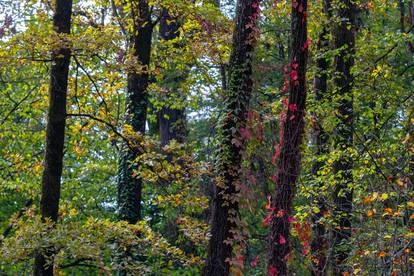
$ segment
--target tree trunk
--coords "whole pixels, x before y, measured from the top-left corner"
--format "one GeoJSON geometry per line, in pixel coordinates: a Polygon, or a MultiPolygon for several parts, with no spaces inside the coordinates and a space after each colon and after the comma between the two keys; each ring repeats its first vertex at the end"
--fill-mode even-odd
{"type": "Polygon", "coordinates": [[[304,125],[304,118],[306,98],[306,74],[307,56],[308,52],[307,47],[307,23],[306,18],[307,4],[307,0],[298,0],[292,3],[292,16],[291,31],[292,39],[290,61],[291,72],[290,77],[290,89],[287,114],[286,114],[283,126],[283,133],[280,138],[280,153],[276,177],[276,189],[272,204],[273,212],[271,218],[270,249],[269,274],[278,275],[287,275],[287,262],[286,257],[289,253],[289,229],[290,227],[288,218],[291,213],[293,197],[294,197],[296,181],[299,174],[301,157],[300,152],[300,148],[303,139],[304,125]]]}
{"type": "MultiPolygon", "coordinates": [[[[41,195],[40,210],[43,221],[50,220],[55,224],[58,219],[58,215],[63,163],[66,110],[68,79],[71,50],[63,44],[61,48],[52,54],[52,58],[53,62],[50,73],[49,100],[48,119],[46,133],[46,143],[41,195]]],[[[72,0],[57,0],[55,6],[55,14],[53,18],[53,28],[59,34],[69,34],[71,28],[72,0]]],[[[53,248],[44,252],[37,252],[34,263],[34,275],[53,275],[53,262],[47,266],[47,260],[53,260],[53,248]]]]}
{"type": "MultiPolygon", "coordinates": [[[[313,276],[323,276],[327,275],[326,260],[326,255],[328,247],[327,232],[325,227],[320,221],[327,210],[324,195],[316,196],[315,202],[319,210],[318,214],[314,214],[313,221],[313,228],[314,238],[311,245],[311,249],[313,257],[312,272],[311,270],[313,276]]],[[[329,49],[329,41],[327,37],[329,33],[328,29],[330,8],[330,0],[324,0],[324,9],[325,13],[328,18],[326,25],[324,25],[317,44],[318,53],[323,55],[317,58],[316,63],[316,71],[314,80],[315,98],[316,104],[323,103],[327,96],[327,83],[328,77],[327,72],[329,68],[329,62],[323,54],[329,49]]],[[[312,116],[313,123],[312,134],[312,142],[315,148],[315,156],[316,158],[327,154],[329,150],[328,140],[328,136],[325,132],[322,125],[321,119],[315,112],[312,116]]],[[[312,174],[316,180],[318,178],[318,173],[324,165],[324,162],[316,161],[312,168],[312,174]]],[[[323,183],[319,183],[319,187],[323,187],[323,183]]]]}
{"type": "Polygon", "coordinates": [[[242,140],[240,133],[240,129],[245,126],[249,102],[251,95],[253,83],[251,78],[252,72],[252,59],[257,31],[256,22],[259,15],[259,0],[238,0],[237,5],[232,51],[230,58],[228,76],[228,86],[225,92],[224,111],[218,129],[219,141],[220,141],[216,163],[217,177],[215,187],[212,212],[211,233],[208,249],[208,258],[202,275],[216,276],[229,275],[230,266],[229,261],[232,256],[232,242],[236,242],[234,234],[237,225],[238,215],[238,190],[241,161],[242,140]]]}
{"type": "Polygon", "coordinates": [[[333,271],[335,275],[342,275],[342,272],[346,272],[345,262],[351,249],[348,245],[351,234],[351,227],[352,205],[353,194],[351,186],[353,182],[353,161],[348,151],[353,145],[353,97],[352,93],[353,81],[353,77],[351,73],[351,69],[354,63],[355,43],[355,7],[352,0],[341,0],[338,5],[334,10],[338,21],[335,25],[334,36],[334,48],[339,51],[335,58],[335,74],[334,78],[335,88],[335,93],[340,97],[337,110],[339,122],[336,127],[335,135],[334,136],[336,149],[342,153],[338,160],[334,162],[333,169],[336,179],[335,187],[333,196],[334,202],[333,219],[334,221],[332,237],[333,261],[333,271]]]}
{"type": "MultiPolygon", "coordinates": [[[[174,108],[170,102],[170,99],[174,99],[169,95],[166,96],[166,101],[159,113],[160,137],[161,145],[164,146],[169,144],[172,140],[176,140],[179,144],[185,142],[186,132],[186,118],[184,108],[174,108]]],[[[160,24],[160,36],[162,40],[167,41],[173,40],[179,37],[180,35],[179,31],[180,25],[177,18],[172,17],[169,13],[168,9],[163,9],[160,24]]],[[[167,88],[167,93],[180,93],[179,88],[180,84],[186,79],[186,72],[177,72],[175,68],[173,72],[167,72],[172,69],[167,69],[166,76],[164,76],[165,84],[167,88]],[[173,87],[173,91],[171,91],[170,87],[173,87]]],[[[181,99],[183,95],[179,95],[175,98],[181,99]]],[[[181,47],[178,44],[174,47],[181,47]]]]}
{"type": "MultiPolygon", "coordinates": [[[[148,101],[147,100],[147,90],[149,79],[149,70],[151,44],[153,25],[150,19],[150,9],[147,1],[141,1],[135,0],[131,2],[131,14],[134,24],[133,28],[134,30],[131,36],[131,46],[134,58],[142,66],[140,69],[128,71],[127,82],[127,114],[126,123],[132,126],[135,133],[145,134],[145,127],[148,101]]],[[[124,146],[121,155],[118,176],[118,197],[119,219],[127,221],[134,225],[141,217],[141,204],[142,180],[138,177],[133,177],[133,170],[138,166],[132,166],[134,161],[141,153],[137,150],[133,150],[124,146]]]]}

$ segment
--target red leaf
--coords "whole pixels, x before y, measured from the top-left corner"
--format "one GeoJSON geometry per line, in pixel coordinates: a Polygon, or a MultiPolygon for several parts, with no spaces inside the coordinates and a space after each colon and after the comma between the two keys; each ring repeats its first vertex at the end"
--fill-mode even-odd
{"type": "Polygon", "coordinates": [[[272,213],[269,213],[262,222],[262,225],[264,228],[267,227],[268,224],[270,220],[271,214],[272,213]]]}
{"type": "Polygon", "coordinates": [[[265,207],[266,210],[271,210],[271,197],[269,194],[267,197],[267,203],[265,207]]]}
{"type": "Polygon", "coordinates": [[[277,275],[277,271],[275,267],[272,265],[271,264],[268,271],[269,275],[270,276],[275,276],[277,275]]]}
{"type": "Polygon", "coordinates": [[[298,79],[297,71],[296,70],[292,70],[290,74],[290,79],[293,81],[299,80],[298,79]]]}
{"type": "Polygon", "coordinates": [[[253,268],[257,266],[259,260],[259,256],[256,256],[255,259],[250,262],[251,267],[253,268]]]}
{"type": "Polygon", "coordinates": [[[275,153],[272,157],[272,164],[275,165],[277,156],[275,153]]]}
{"type": "Polygon", "coordinates": [[[241,138],[245,140],[249,140],[251,139],[251,135],[249,131],[248,130],[244,128],[240,128],[240,132],[241,138]]]}
{"type": "Polygon", "coordinates": [[[279,244],[282,244],[280,245],[286,244],[286,240],[284,236],[282,235],[280,235],[279,238],[279,244]]]}
{"type": "Polygon", "coordinates": [[[274,175],[272,176],[272,180],[275,184],[277,179],[276,175],[274,175]]]}
{"type": "Polygon", "coordinates": [[[297,109],[297,104],[289,104],[289,109],[291,112],[295,112],[299,109],[297,109]]]}

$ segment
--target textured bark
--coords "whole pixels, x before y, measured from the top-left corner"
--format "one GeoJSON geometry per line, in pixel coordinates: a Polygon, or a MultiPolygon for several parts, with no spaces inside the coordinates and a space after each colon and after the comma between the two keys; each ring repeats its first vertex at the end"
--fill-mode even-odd
{"type": "MultiPolygon", "coordinates": [[[[405,4],[404,0],[399,0],[400,12],[400,29],[402,33],[405,33],[405,25],[406,19],[405,4]]],[[[411,25],[413,25],[412,14],[413,16],[413,11],[412,0],[410,0],[408,7],[409,9],[409,16],[408,18],[410,30],[411,30],[411,25]]],[[[406,42],[407,49],[410,53],[414,53],[414,48],[411,42],[409,41],[406,42]]]]}
{"type": "MultiPolygon", "coordinates": [[[[176,140],[179,144],[185,142],[186,132],[186,117],[184,108],[174,108],[170,105],[169,96],[167,94],[166,101],[167,104],[163,106],[159,113],[160,137],[161,145],[164,146],[169,144],[172,140],[176,140]]],[[[170,15],[168,9],[163,9],[160,24],[160,36],[162,40],[167,41],[177,39],[180,35],[180,24],[177,19],[170,15]]],[[[172,72],[169,75],[166,71],[165,81],[166,87],[174,87],[173,91],[169,91],[166,93],[179,93],[179,86],[185,79],[186,72],[172,72]]],[[[176,47],[181,47],[177,43],[176,47]]]]}
{"type": "MultiPolygon", "coordinates": [[[[311,272],[313,276],[323,276],[327,275],[327,257],[328,241],[326,228],[320,221],[327,209],[325,202],[326,199],[322,196],[317,196],[315,202],[319,209],[319,213],[315,214],[313,218],[313,228],[314,238],[311,245],[313,260],[312,268],[311,272]]],[[[329,62],[323,54],[329,49],[329,41],[327,37],[329,33],[328,27],[330,8],[330,0],[324,0],[324,10],[328,20],[323,28],[317,43],[318,52],[321,56],[316,59],[316,72],[314,80],[315,98],[316,104],[324,102],[327,98],[327,83],[328,77],[327,72],[329,68],[329,62]]],[[[324,131],[320,117],[315,113],[313,115],[312,142],[315,148],[315,156],[317,157],[325,155],[329,152],[328,137],[327,133],[324,131]]],[[[324,162],[316,161],[312,168],[312,174],[316,180],[318,177],[318,173],[324,165],[324,162]]],[[[323,187],[323,182],[318,185],[323,187]]]]}
{"type": "MultiPolygon", "coordinates": [[[[352,93],[353,77],[351,73],[351,69],[354,63],[355,41],[355,12],[356,8],[351,0],[341,0],[339,5],[334,9],[336,18],[342,20],[335,24],[334,37],[334,48],[339,51],[335,58],[335,74],[334,78],[335,88],[335,92],[340,96],[337,111],[339,122],[336,127],[334,135],[335,148],[344,154],[348,148],[353,147],[353,97],[352,93]]],[[[332,235],[333,263],[332,261],[334,275],[340,275],[347,270],[345,263],[351,248],[347,246],[351,235],[352,202],[353,196],[352,188],[353,180],[352,172],[353,168],[353,159],[348,155],[342,155],[333,165],[333,169],[336,179],[333,197],[334,201],[333,218],[334,222],[332,235]]]]}
{"type": "Polygon", "coordinates": [[[272,208],[275,208],[271,220],[270,247],[269,274],[276,270],[278,275],[287,275],[287,262],[286,257],[289,253],[290,249],[289,242],[289,229],[290,227],[288,218],[291,212],[297,178],[299,174],[301,157],[300,152],[300,147],[302,143],[304,130],[304,118],[306,98],[306,70],[308,49],[304,47],[307,40],[307,23],[306,18],[307,4],[307,0],[296,0],[296,6],[292,5],[292,16],[291,31],[292,39],[290,59],[291,66],[297,63],[297,80],[290,78],[289,106],[295,105],[297,110],[289,108],[285,117],[285,121],[283,125],[283,132],[280,143],[280,153],[276,177],[276,189],[272,203],[272,208]],[[284,215],[275,215],[280,211],[284,212],[284,215]],[[286,242],[279,242],[282,236],[286,242]]]}
{"type": "MultiPolygon", "coordinates": [[[[60,49],[53,54],[52,58],[53,62],[50,73],[49,98],[49,106],[47,118],[46,143],[44,165],[44,170],[42,180],[42,186],[40,208],[41,216],[44,221],[48,219],[55,223],[58,221],[58,214],[61,184],[61,179],[63,164],[66,112],[66,108],[69,67],[71,50],[66,46],[62,45],[60,49]]],[[[69,34],[71,28],[72,0],[57,0],[55,6],[55,14],[53,18],[53,27],[56,32],[60,34],[69,34]]],[[[53,275],[53,263],[47,266],[47,260],[53,260],[53,250],[51,249],[44,252],[37,252],[34,264],[34,275],[53,275]]]]}
{"type": "Polygon", "coordinates": [[[218,128],[219,142],[220,140],[216,164],[217,174],[220,179],[216,181],[213,201],[211,229],[211,237],[208,248],[208,258],[202,275],[216,276],[229,275],[230,266],[228,261],[232,256],[232,245],[228,242],[234,240],[232,230],[236,230],[236,226],[238,210],[238,185],[241,162],[241,146],[237,141],[241,141],[239,130],[245,125],[247,112],[252,89],[252,58],[256,33],[256,22],[259,11],[259,0],[239,0],[237,4],[235,26],[233,37],[232,52],[230,58],[228,76],[228,86],[225,92],[224,111],[218,128]]]}
{"type": "MultiPolygon", "coordinates": [[[[134,57],[141,67],[141,68],[135,71],[131,70],[128,74],[127,79],[127,98],[126,123],[132,126],[135,133],[145,134],[145,127],[148,101],[147,98],[147,89],[149,81],[149,74],[148,70],[150,61],[151,42],[153,25],[150,20],[150,9],[147,1],[139,1],[135,0],[131,2],[131,14],[134,24],[134,31],[130,35],[132,52],[134,57]]],[[[133,150],[124,146],[121,155],[118,176],[118,197],[119,219],[127,221],[132,224],[136,223],[141,217],[142,180],[138,177],[133,177],[133,168],[132,163],[141,153],[137,150],[133,150]]]]}

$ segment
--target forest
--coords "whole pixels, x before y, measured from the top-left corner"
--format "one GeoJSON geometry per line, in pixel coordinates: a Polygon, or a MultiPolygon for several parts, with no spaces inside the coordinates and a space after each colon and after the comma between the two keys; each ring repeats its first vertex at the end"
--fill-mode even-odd
{"type": "Polygon", "coordinates": [[[410,0],[0,0],[0,276],[118,275],[295,276],[414,276],[414,3],[410,0]]]}

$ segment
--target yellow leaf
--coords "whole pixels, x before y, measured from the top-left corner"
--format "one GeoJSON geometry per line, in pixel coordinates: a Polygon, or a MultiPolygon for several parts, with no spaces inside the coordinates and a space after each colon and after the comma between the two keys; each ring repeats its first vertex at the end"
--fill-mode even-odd
{"type": "Polygon", "coordinates": [[[401,179],[397,179],[396,181],[397,185],[399,185],[401,187],[405,186],[404,185],[404,183],[401,179]]]}
{"type": "Polygon", "coordinates": [[[374,216],[375,212],[372,210],[368,210],[367,213],[367,217],[369,218],[374,216]]]}
{"type": "Polygon", "coordinates": [[[73,208],[69,211],[70,216],[76,216],[77,214],[77,210],[73,208]]]}
{"type": "Polygon", "coordinates": [[[370,204],[373,200],[373,198],[369,196],[368,196],[364,198],[363,201],[364,204],[370,204]]]}
{"type": "Polygon", "coordinates": [[[386,193],[384,193],[382,194],[380,199],[382,200],[380,201],[384,201],[388,199],[388,194],[386,193]]]}
{"type": "Polygon", "coordinates": [[[408,207],[414,208],[414,202],[407,202],[408,207]]]}

